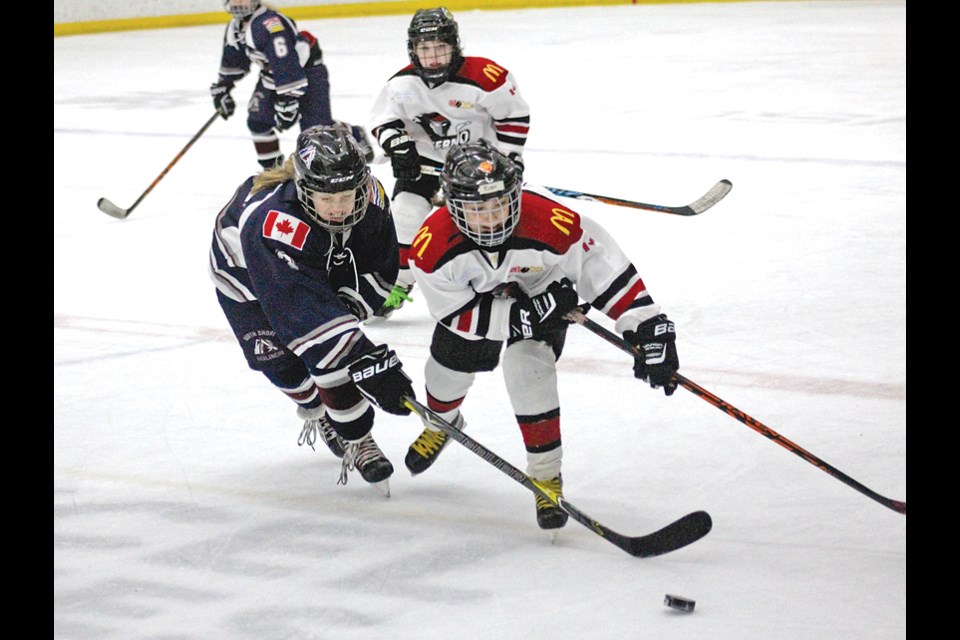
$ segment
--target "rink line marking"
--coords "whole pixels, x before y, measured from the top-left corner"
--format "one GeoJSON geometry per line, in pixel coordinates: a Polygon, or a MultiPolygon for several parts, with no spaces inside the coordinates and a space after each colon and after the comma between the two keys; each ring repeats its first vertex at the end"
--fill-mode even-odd
{"type": "MultiPolygon", "coordinates": [[[[712,378],[726,386],[767,389],[788,392],[857,397],[871,399],[897,401],[906,401],[906,384],[874,382],[822,377],[800,376],[759,372],[735,372],[699,367],[693,367],[683,371],[712,378]]],[[[213,342],[232,343],[235,339],[231,330],[135,320],[123,320],[54,314],[54,328],[115,335],[176,338],[188,341],[178,345],[111,354],[79,360],[55,362],[55,366],[67,364],[78,364],[107,358],[133,356],[145,353],[186,347],[213,342]]],[[[623,368],[618,361],[579,357],[566,353],[557,366],[566,374],[583,375],[585,371],[591,374],[612,377],[623,377],[623,368]]],[[[428,350],[426,342],[410,342],[392,339],[390,343],[395,348],[428,350]]]]}

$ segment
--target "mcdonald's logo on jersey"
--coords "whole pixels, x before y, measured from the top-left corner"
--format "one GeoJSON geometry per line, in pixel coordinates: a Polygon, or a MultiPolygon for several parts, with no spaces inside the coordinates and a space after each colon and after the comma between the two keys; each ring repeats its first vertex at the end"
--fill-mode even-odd
{"type": "Polygon", "coordinates": [[[505,73],[505,69],[497,65],[492,63],[488,63],[483,69],[484,75],[492,82],[497,82],[500,76],[505,73]]]}

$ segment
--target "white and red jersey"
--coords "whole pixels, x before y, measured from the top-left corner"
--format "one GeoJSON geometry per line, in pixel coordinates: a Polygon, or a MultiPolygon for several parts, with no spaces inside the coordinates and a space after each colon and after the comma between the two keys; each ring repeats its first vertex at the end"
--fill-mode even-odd
{"type": "Polygon", "coordinates": [[[582,299],[616,321],[616,331],[635,330],[640,323],[659,314],[660,306],[654,303],[636,269],[609,233],[592,220],[539,193],[523,190],[520,221],[509,239],[500,247],[485,249],[473,243],[458,229],[446,207],[440,208],[428,217],[414,239],[409,255],[410,268],[434,319],[466,339],[506,340],[510,334],[510,309],[514,301],[502,294],[512,285],[531,296],[544,292],[550,284],[566,279],[573,285],[582,299]]]}
{"type": "Polygon", "coordinates": [[[522,154],[530,123],[529,107],[522,97],[512,74],[505,68],[486,58],[465,57],[459,69],[440,85],[431,88],[410,64],[391,77],[378,96],[370,116],[371,129],[381,146],[390,138],[405,132],[415,140],[419,156],[442,164],[449,149],[456,145],[486,140],[507,156],[511,153],[522,154]]]}

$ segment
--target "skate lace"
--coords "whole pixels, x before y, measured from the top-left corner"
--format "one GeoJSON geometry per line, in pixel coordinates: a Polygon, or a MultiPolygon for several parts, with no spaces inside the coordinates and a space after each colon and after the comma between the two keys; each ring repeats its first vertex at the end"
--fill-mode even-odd
{"type": "Polygon", "coordinates": [[[298,446],[308,445],[315,451],[314,445],[317,439],[318,432],[325,442],[329,443],[338,436],[324,415],[319,418],[306,420],[304,424],[298,440],[298,446]]]}
{"type": "Polygon", "coordinates": [[[315,419],[305,421],[300,435],[298,439],[298,446],[309,445],[315,452],[314,443],[316,442],[317,434],[319,427],[319,420],[315,419]]]}
{"type": "Polygon", "coordinates": [[[443,445],[447,437],[444,432],[425,428],[416,441],[412,444],[412,448],[419,454],[424,457],[429,457],[435,454],[443,445]]]}
{"type": "Polygon", "coordinates": [[[338,483],[346,486],[349,472],[354,470],[358,467],[362,468],[374,460],[383,457],[383,453],[369,434],[360,441],[345,443],[344,452],[344,456],[342,460],[341,473],[338,483]]]}
{"type": "MultiPolygon", "coordinates": [[[[562,481],[558,478],[554,478],[549,480],[537,480],[537,484],[546,489],[553,491],[558,497],[562,497],[562,481]]],[[[556,507],[556,505],[551,501],[537,494],[535,497],[536,507],[539,510],[556,507]]]]}

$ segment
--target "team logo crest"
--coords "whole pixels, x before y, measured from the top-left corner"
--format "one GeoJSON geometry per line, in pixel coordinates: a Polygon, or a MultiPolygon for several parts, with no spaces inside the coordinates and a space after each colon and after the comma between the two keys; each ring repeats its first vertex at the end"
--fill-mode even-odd
{"type": "Polygon", "coordinates": [[[307,146],[297,152],[303,161],[305,165],[309,167],[313,161],[315,157],[316,153],[316,148],[312,146],[307,146]]]}

